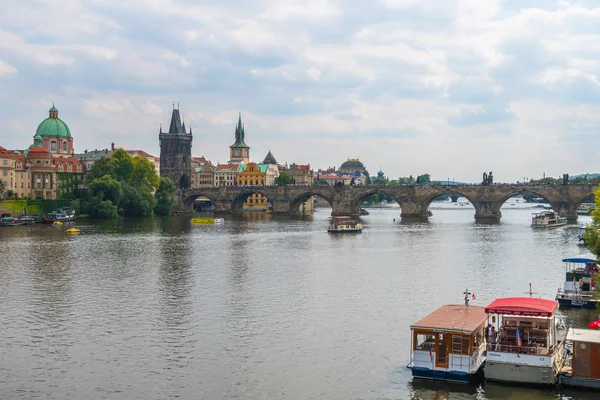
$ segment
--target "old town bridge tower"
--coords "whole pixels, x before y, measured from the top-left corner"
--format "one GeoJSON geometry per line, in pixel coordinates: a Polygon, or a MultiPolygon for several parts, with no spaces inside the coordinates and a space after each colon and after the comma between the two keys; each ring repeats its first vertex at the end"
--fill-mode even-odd
{"type": "Polygon", "coordinates": [[[191,164],[192,130],[186,131],[185,122],[182,123],[179,110],[174,107],[168,132],[163,132],[161,127],[159,132],[160,150],[160,176],[170,178],[178,189],[188,189],[191,185],[191,164]]]}

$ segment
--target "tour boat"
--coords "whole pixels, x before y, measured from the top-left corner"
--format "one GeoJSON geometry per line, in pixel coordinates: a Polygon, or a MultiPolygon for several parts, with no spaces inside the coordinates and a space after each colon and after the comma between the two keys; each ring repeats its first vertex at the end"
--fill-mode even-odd
{"type": "Polygon", "coordinates": [[[488,341],[484,374],[486,380],[521,384],[554,385],[564,360],[564,333],[556,324],[556,312],[558,308],[558,302],[544,299],[528,298],[501,298],[495,300],[485,308],[485,312],[490,316],[492,326],[498,334],[488,341]]]}
{"type": "Polygon", "coordinates": [[[539,212],[533,213],[532,218],[532,222],[531,226],[534,228],[548,228],[562,226],[566,224],[566,218],[558,215],[558,213],[552,210],[545,210],[539,212]]]}
{"type": "Polygon", "coordinates": [[[412,371],[412,377],[417,378],[464,383],[473,382],[483,377],[483,366],[486,359],[485,354],[485,347],[484,332],[487,315],[484,307],[471,306],[465,305],[444,305],[420,320],[411,325],[411,360],[408,366],[412,371]]]}
{"type": "Polygon", "coordinates": [[[56,222],[65,222],[74,221],[76,218],[75,212],[69,208],[63,208],[65,209],[60,209],[52,212],[48,214],[44,217],[44,223],[49,224],[56,222]]]}
{"type": "Polygon", "coordinates": [[[567,352],[565,364],[559,375],[559,385],[564,386],[600,389],[600,331],[589,329],[580,329],[570,328],[566,337],[566,345],[572,348],[567,352]]]}
{"type": "Polygon", "coordinates": [[[562,260],[565,265],[565,280],[563,288],[559,288],[556,297],[561,307],[570,308],[578,308],[595,309],[599,301],[594,295],[596,292],[594,285],[594,276],[600,272],[596,260],[587,258],[579,258],[568,258],[562,260]]]}
{"type": "Polygon", "coordinates": [[[596,208],[594,203],[583,203],[578,207],[577,211],[577,215],[591,215],[591,214],[595,209],[596,208]]]}
{"type": "Polygon", "coordinates": [[[328,233],[355,233],[362,232],[363,228],[363,225],[347,216],[336,216],[332,217],[328,228],[328,233]]]}
{"type": "Polygon", "coordinates": [[[213,218],[207,217],[205,218],[193,218],[192,217],[191,222],[197,224],[219,224],[224,223],[224,219],[222,218],[213,218]]]}

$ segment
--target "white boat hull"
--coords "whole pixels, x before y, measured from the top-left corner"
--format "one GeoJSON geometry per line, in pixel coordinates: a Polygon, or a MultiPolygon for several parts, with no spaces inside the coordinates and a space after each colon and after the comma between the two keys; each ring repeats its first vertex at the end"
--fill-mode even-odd
{"type": "Polygon", "coordinates": [[[547,385],[552,385],[556,384],[559,370],[559,364],[562,364],[562,351],[556,349],[556,353],[552,356],[544,356],[510,353],[492,352],[488,352],[484,370],[485,380],[503,382],[508,382],[522,384],[547,385]]]}

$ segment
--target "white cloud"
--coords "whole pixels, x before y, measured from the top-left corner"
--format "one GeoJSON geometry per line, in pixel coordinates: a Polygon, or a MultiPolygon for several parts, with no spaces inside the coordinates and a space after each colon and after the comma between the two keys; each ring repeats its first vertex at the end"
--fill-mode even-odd
{"type": "Polygon", "coordinates": [[[10,131],[0,133],[0,145],[9,148],[28,147],[35,128],[54,100],[74,133],[76,149],[107,147],[109,142],[159,153],[157,130],[169,122],[172,101],[179,101],[187,123],[194,125],[194,152],[216,161],[227,159],[238,111],[242,111],[253,156],[261,160],[269,148],[280,161],[309,162],[316,168],[339,164],[348,156],[359,156],[373,172],[381,166],[388,176],[428,173],[437,178],[480,181],[480,171],[493,169],[499,181],[519,180],[526,176],[573,174],[587,169],[581,160],[599,158],[592,150],[600,146],[600,138],[593,134],[600,114],[599,62],[600,40],[600,9],[591,2],[501,0],[381,0],[374,2],[331,0],[220,0],[129,0],[64,0],[59,8],[54,1],[38,0],[34,8],[14,1],[10,7],[0,5],[0,71],[5,95],[0,101],[0,116],[10,121],[10,131]],[[560,165],[547,163],[550,154],[558,158],[566,148],[571,156],[560,165]]]}
{"type": "Polygon", "coordinates": [[[3,76],[11,75],[17,73],[17,69],[13,66],[1,60],[0,61],[0,77],[3,76]]]}

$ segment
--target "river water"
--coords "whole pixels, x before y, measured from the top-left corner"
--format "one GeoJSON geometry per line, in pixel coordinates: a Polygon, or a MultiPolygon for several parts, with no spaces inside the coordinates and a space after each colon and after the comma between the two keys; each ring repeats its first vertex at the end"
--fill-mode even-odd
{"type": "MultiPolygon", "coordinates": [[[[77,220],[81,234],[67,237],[63,227],[37,225],[0,228],[0,399],[170,399],[473,399],[597,399],[597,394],[517,388],[487,384],[480,387],[412,382],[409,364],[410,324],[445,303],[461,303],[465,287],[476,294],[474,305],[484,306],[497,297],[526,295],[531,281],[535,296],[553,298],[565,275],[560,259],[588,253],[575,241],[576,226],[538,232],[530,229],[531,205],[506,205],[500,225],[476,225],[473,207],[434,202],[429,223],[400,223],[399,208],[370,209],[370,215],[362,218],[366,229],[360,235],[332,235],[325,233],[330,209],[317,209],[312,217],[292,218],[257,213],[226,217],[224,225],[191,225],[189,217],[103,221],[77,220]]],[[[597,318],[597,313],[565,311],[568,321],[580,327],[597,318]]]]}

